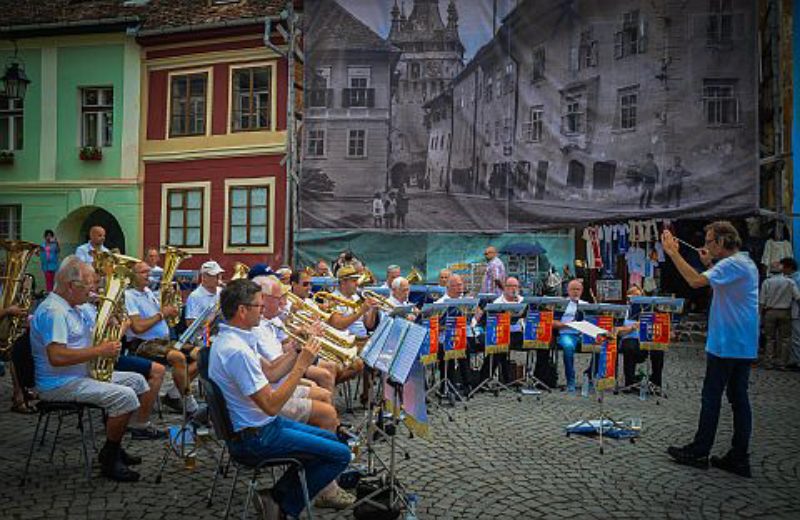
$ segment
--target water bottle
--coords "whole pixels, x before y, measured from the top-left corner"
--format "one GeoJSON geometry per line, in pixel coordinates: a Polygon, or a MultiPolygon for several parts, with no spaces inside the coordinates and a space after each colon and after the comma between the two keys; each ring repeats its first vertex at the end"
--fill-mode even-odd
{"type": "Polygon", "coordinates": [[[649,384],[647,376],[643,375],[641,381],[640,386],[639,399],[644,402],[647,398],[648,388],[649,384]]]}
{"type": "Polygon", "coordinates": [[[589,378],[587,374],[583,374],[583,380],[581,392],[581,396],[585,398],[589,396],[589,378]]]}
{"type": "Polygon", "coordinates": [[[418,520],[416,513],[416,508],[418,500],[417,495],[413,494],[409,494],[406,498],[408,503],[406,512],[403,520],[418,520]]]}

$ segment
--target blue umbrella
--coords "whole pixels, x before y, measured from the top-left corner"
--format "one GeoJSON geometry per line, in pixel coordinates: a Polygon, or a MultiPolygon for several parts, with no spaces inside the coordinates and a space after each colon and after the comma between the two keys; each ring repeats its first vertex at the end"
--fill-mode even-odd
{"type": "Polygon", "coordinates": [[[520,242],[506,245],[500,252],[502,254],[511,255],[534,256],[544,255],[547,251],[538,242],[532,243],[526,243],[520,242]]]}

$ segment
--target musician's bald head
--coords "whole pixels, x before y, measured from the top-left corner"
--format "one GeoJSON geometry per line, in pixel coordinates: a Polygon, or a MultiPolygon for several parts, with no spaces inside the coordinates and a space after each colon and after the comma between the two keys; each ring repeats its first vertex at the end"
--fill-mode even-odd
{"type": "Polygon", "coordinates": [[[91,264],[83,262],[75,255],[70,255],[63,260],[55,276],[55,292],[73,306],[82,304],[88,301],[90,292],[94,290],[95,280],[95,271],[91,264]]]}
{"type": "Polygon", "coordinates": [[[439,273],[438,281],[438,285],[444,287],[446,287],[447,283],[447,281],[451,275],[451,271],[447,269],[442,269],[439,273]]]}
{"type": "Polygon", "coordinates": [[[149,282],[149,277],[151,270],[150,265],[143,261],[142,261],[135,264],[133,268],[134,278],[134,285],[137,289],[141,290],[148,286],[149,282]]]}
{"type": "Polygon", "coordinates": [[[92,226],[89,231],[89,239],[95,249],[96,248],[103,245],[105,240],[106,234],[105,229],[101,226],[92,226]]]}

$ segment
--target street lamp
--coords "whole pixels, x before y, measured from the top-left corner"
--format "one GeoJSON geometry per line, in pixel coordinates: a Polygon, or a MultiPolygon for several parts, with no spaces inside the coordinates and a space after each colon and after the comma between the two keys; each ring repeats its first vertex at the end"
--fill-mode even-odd
{"type": "Polygon", "coordinates": [[[4,73],[0,80],[2,94],[11,99],[18,99],[23,100],[28,86],[31,82],[25,72],[23,64],[18,55],[18,49],[14,41],[14,56],[8,62],[4,73]]]}

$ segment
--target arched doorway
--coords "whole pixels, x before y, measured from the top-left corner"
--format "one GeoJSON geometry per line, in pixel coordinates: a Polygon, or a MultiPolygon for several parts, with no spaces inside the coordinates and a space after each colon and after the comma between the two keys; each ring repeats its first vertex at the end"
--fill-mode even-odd
{"type": "Polygon", "coordinates": [[[106,231],[105,246],[111,249],[118,248],[120,252],[125,253],[125,236],[116,218],[110,212],[96,206],[84,206],[72,212],[61,221],[56,229],[56,234],[60,242],[62,250],[66,253],[70,254],[80,245],[87,241],[90,228],[97,225],[102,226],[106,231]]]}

